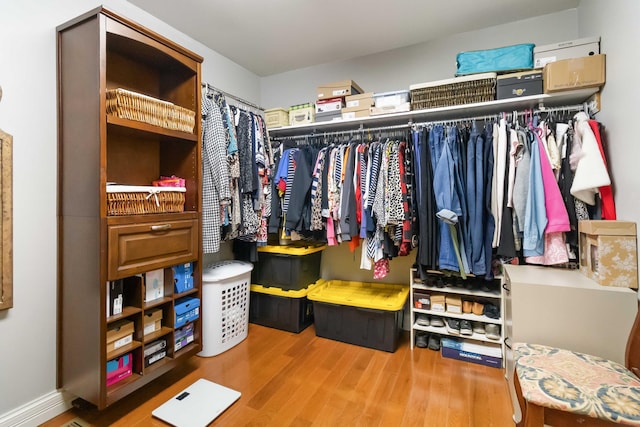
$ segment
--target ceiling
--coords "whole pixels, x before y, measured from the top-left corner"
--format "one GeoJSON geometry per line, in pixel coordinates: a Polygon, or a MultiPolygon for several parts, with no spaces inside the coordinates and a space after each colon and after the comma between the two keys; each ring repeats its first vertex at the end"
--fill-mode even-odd
{"type": "Polygon", "coordinates": [[[362,56],[411,45],[463,32],[470,31],[577,7],[579,0],[327,0],[128,0],[130,2],[259,76],[266,76],[300,68],[362,56]]]}

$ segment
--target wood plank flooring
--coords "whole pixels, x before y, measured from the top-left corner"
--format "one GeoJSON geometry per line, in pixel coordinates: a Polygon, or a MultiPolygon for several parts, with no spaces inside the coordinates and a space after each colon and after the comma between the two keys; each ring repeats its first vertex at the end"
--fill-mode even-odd
{"type": "Polygon", "coordinates": [[[44,427],[58,427],[78,417],[94,426],[166,426],[163,422],[152,417],[150,412],[199,378],[205,378],[242,392],[242,397],[211,424],[217,426],[394,426],[492,427],[513,426],[511,404],[503,370],[445,358],[438,352],[417,348],[410,350],[408,332],[404,334],[397,352],[389,353],[316,337],[313,325],[297,334],[250,324],[248,336],[242,343],[222,354],[211,358],[194,357],[189,363],[172,371],[103,411],[73,409],[43,424],[44,427]]]}

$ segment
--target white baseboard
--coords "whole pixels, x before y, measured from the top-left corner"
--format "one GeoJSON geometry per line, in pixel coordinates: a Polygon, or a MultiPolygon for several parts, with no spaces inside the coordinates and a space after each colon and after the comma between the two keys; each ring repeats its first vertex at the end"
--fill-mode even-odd
{"type": "Polygon", "coordinates": [[[71,408],[71,402],[74,398],[67,393],[57,391],[53,391],[5,414],[0,414],[0,427],[35,427],[62,413],[71,408]]]}

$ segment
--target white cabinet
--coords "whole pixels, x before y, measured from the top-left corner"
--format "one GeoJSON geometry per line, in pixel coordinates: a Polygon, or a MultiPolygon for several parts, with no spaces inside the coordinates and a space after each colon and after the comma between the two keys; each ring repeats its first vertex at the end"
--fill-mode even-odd
{"type": "MultiPolygon", "coordinates": [[[[598,356],[624,364],[626,344],[638,307],[637,292],[627,288],[603,286],[584,276],[579,271],[528,265],[514,266],[505,264],[503,278],[503,292],[505,304],[505,367],[510,389],[514,400],[513,387],[514,362],[511,347],[514,342],[526,342],[546,345],[598,356]]],[[[516,399],[514,408],[518,408],[516,399]]]]}
{"type": "MultiPolygon", "coordinates": [[[[410,280],[411,280],[410,293],[411,319],[411,348],[414,349],[416,332],[421,331],[442,336],[451,336],[462,339],[494,344],[503,347],[502,331],[503,327],[502,305],[501,301],[502,297],[499,280],[488,282],[471,276],[466,281],[453,276],[449,277],[437,271],[427,273],[430,280],[423,281],[415,269],[411,269],[410,280]],[[445,305],[444,310],[435,310],[433,306],[427,309],[423,308],[416,308],[415,297],[422,294],[427,295],[431,298],[435,295],[456,296],[465,301],[478,302],[484,304],[492,304],[498,309],[500,314],[497,318],[469,313],[450,311],[445,305]],[[445,327],[419,325],[416,321],[419,314],[425,314],[431,317],[436,316],[443,319],[450,318],[479,322],[485,325],[490,324],[498,325],[501,331],[499,339],[492,339],[483,334],[475,332],[471,335],[450,334],[445,327]]],[[[504,354],[504,347],[501,352],[504,354]]]]}

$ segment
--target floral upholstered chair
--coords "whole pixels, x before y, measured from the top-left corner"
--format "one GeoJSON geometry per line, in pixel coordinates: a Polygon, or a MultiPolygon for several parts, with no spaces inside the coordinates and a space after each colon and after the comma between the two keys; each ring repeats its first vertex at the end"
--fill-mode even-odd
{"type": "Polygon", "coordinates": [[[555,427],[568,426],[583,426],[640,425],[640,344],[640,314],[637,313],[627,344],[625,362],[626,367],[612,361],[593,356],[557,348],[534,344],[518,343],[514,344],[515,368],[514,382],[522,414],[522,420],[517,425],[522,427],[550,425],[555,427]]]}

